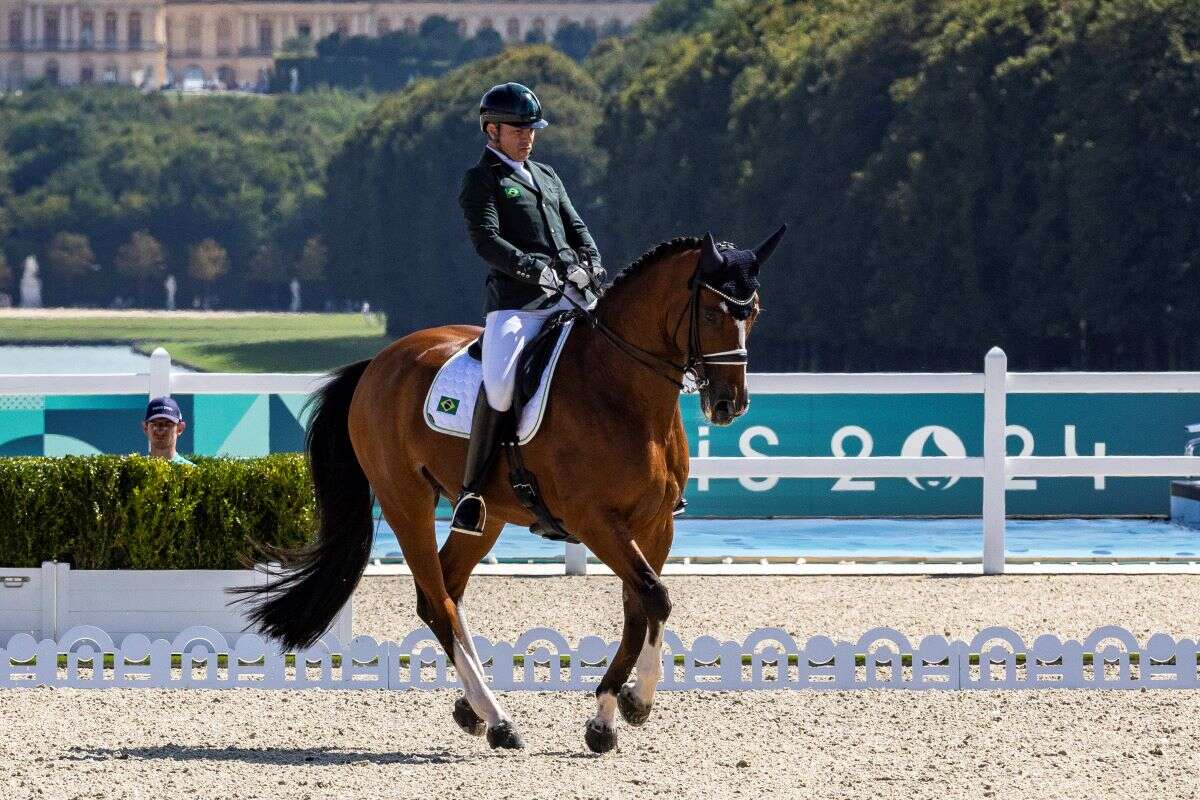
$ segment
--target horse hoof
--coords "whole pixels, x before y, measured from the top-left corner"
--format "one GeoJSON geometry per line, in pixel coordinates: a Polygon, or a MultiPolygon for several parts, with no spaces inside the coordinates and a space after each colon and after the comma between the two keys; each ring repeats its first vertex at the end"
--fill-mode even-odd
{"type": "Polygon", "coordinates": [[[588,722],[585,731],[585,741],[591,751],[598,754],[606,753],[614,749],[617,744],[617,734],[615,728],[607,727],[593,719],[588,722]]]}
{"type": "Polygon", "coordinates": [[[524,742],[510,721],[504,720],[496,725],[487,729],[487,739],[491,748],[518,749],[524,749],[524,742]]]}
{"type": "Polygon", "coordinates": [[[631,686],[626,685],[621,688],[618,695],[618,708],[623,719],[630,725],[636,727],[643,725],[647,721],[652,709],[652,704],[645,703],[633,693],[631,686]]]}
{"type": "Polygon", "coordinates": [[[453,712],[453,719],[463,731],[474,736],[482,736],[486,730],[486,724],[475,712],[465,697],[460,697],[455,701],[453,712]]]}

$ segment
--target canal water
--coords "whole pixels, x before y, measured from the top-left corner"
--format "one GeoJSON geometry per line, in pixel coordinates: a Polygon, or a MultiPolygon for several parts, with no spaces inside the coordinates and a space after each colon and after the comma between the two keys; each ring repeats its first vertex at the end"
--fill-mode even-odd
{"type": "MultiPolygon", "coordinates": [[[[69,374],[144,373],[149,371],[150,357],[121,345],[99,346],[37,345],[0,345],[0,374],[69,374]]],[[[172,370],[176,372],[191,372],[192,370],[173,364],[172,370]]]]}

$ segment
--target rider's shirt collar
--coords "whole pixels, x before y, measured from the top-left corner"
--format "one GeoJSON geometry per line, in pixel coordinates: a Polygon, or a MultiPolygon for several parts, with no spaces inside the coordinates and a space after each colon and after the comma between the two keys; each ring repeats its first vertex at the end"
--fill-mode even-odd
{"type": "Polygon", "coordinates": [[[531,173],[524,162],[515,161],[506,156],[502,151],[488,144],[486,147],[510,167],[523,179],[531,186],[537,186],[531,173]]]}

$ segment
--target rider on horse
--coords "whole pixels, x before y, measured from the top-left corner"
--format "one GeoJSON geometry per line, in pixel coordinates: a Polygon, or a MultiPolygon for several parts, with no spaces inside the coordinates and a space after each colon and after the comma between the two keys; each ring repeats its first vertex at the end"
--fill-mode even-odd
{"type": "Polygon", "coordinates": [[[572,204],[560,177],[547,165],[529,160],[537,130],[547,127],[540,102],[529,88],[511,81],[489,89],[480,101],[479,122],[488,141],[480,161],[465,174],[459,196],[475,251],[489,264],[484,311],[486,319],[482,343],[483,383],[475,406],[462,489],[454,509],[451,531],[480,536],[486,522],[486,506],[481,493],[494,450],[500,422],[511,407],[521,352],[551,315],[574,305],[591,306],[596,302],[594,290],[603,278],[599,252],[589,231],[572,204]]]}

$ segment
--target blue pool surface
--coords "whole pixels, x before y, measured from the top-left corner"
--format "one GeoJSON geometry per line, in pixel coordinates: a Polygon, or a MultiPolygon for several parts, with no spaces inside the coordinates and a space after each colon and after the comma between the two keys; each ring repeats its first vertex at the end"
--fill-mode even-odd
{"type": "MultiPolygon", "coordinates": [[[[861,519],[778,519],[756,520],[690,519],[677,519],[671,556],[738,556],[855,557],[876,556],[980,558],[982,546],[982,524],[980,519],[861,519]]],[[[1057,519],[1053,520],[1009,520],[1006,527],[1006,554],[1015,557],[1200,557],[1200,532],[1163,521],[1140,519],[1057,519]]],[[[562,557],[563,547],[511,525],[505,527],[492,554],[502,561],[562,557]]],[[[382,520],[378,523],[372,558],[398,558],[399,548],[391,529],[382,520]]],[[[438,520],[436,529],[439,545],[449,536],[448,521],[438,520]]]]}

